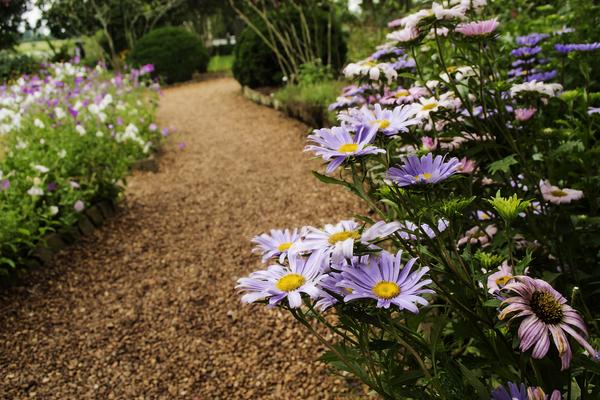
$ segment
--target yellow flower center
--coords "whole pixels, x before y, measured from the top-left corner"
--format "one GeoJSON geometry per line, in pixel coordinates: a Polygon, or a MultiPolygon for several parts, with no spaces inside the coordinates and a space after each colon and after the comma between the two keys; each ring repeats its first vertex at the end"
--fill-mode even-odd
{"type": "Polygon", "coordinates": [[[499,286],[505,286],[513,277],[509,275],[505,276],[503,276],[495,280],[495,283],[499,286]]]}
{"type": "Polygon", "coordinates": [[[410,92],[407,90],[400,90],[396,92],[394,96],[397,98],[405,97],[410,95],[410,92]]]}
{"type": "Polygon", "coordinates": [[[277,289],[285,292],[289,292],[297,289],[302,286],[305,282],[305,278],[301,275],[293,273],[286,275],[279,279],[276,285],[277,289]]]}
{"type": "Polygon", "coordinates": [[[338,243],[336,242],[344,241],[351,238],[357,241],[360,237],[360,233],[356,231],[341,231],[343,232],[338,232],[331,235],[330,236],[328,240],[331,245],[338,243]]]}
{"type": "Polygon", "coordinates": [[[348,144],[344,144],[339,147],[338,151],[342,153],[351,153],[356,152],[356,151],[358,148],[358,144],[354,143],[346,143],[348,144]]]}
{"type": "Polygon", "coordinates": [[[434,102],[430,103],[422,105],[421,110],[424,111],[428,111],[433,109],[437,107],[438,103],[437,102],[434,102]]]}
{"type": "Polygon", "coordinates": [[[385,119],[381,120],[377,120],[373,121],[377,124],[378,124],[380,129],[385,129],[389,127],[391,123],[390,122],[389,120],[385,119]]]}
{"type": "Polygon", "coordinates": [[[388,281],[381,281],[374,286],[372,290],[375,295],[380,298],[387,299],[392,299],[400,294],[400,287],[396,283],[388,281]]]}
{"type": "Polygon", "coordinates": [[[366,61],[364,65],[370,67],[374,67],[378,64],[377,63],[376,61],[368,60],[370,61],[366,61]]]}
{"type": "Polygon", "coordinates": [[[283,243],[278,246],[278,250],[281,252],[285,252],[286,251],[292,246],[292,242],[286,242],[284,243],[283,243]]]}
{"type": "Polygon", "coordinates": [[[452,73],[458,70],[458,67],[456,66],[448,66],[446,69],[446,70],[448,73],[452,73]]]}
{"type": "Polygon", "coordinates": [[[569,195],[566,192],[560,189],[558,189],[550,192],[553,196],[558,197],[563,197],[569,195]]]}
{"type": "Polygon", "coordinates": [[[530,302],[530,307],[537,317],[545,323],[554,325],[563,321],[564,314],[562,306],[556,298],[549,293],[542,291],[537,291],[533,293],[530,302]]]}
{"type": "Polygon", "coordinates": [[[416,181],[422,181],[420,180],[428,181],[432,176],[432,174],[430,173],[422,173],[424,174],[415,175],[414,177],[416,181]]]}

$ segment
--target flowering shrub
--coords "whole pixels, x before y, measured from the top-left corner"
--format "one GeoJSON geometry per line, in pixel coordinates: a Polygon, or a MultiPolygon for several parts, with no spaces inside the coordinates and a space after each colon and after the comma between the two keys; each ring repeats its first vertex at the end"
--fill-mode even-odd
{"type": "Polygon", "coordinates": [[[11,85],[0,87],[0,256],[0,272],[20,264],[46,232],[73,224],[84,209],[96,201],[115,198],[121,189],[124,177],[133,161],[146,156],[159,142],[160,135],[154,122],[156,96],[144,81],[144,77],[153,69],[150,65],[126,74],[111,74],[102,65],[92,69],[69,63],[48,65],[38,75],[22,77],[11,85]]]}
{"type": "Polygon", "coordinates": [[[338,111],[339,126],[314,131],[306,149],[326,161],[326,174],[314,173],[322,182],[343,186],[366,202],[371,213],[320,228],[306,227],[291,231],[273,230],[256,238],[257,251],[270,266],[237,281],[244,302],[262,302],[288,311],[330,350],[321,359],[359,379],[384,399],[562,399],[600,399],[599,328],[600,252],[599,96],[588,89],[593,86],[590,60],[598,44],[567,43],[569,29],[559,29],[554,34],[521,36],[511,49],[501,43],[502,23],[486,14],[485,0],[465,0],[433,5],[389,24],[396,29],[370,58],[346,66],[346,75],[355,81],[329,109],[338,111]],[[327,341],[322,329],[328,329],[335,339],[327,341]]]}

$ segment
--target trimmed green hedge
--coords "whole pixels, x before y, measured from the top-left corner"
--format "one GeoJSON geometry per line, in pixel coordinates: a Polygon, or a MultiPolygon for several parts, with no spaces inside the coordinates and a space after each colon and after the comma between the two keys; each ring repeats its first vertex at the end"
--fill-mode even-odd
{"type": "Polygon", "coordinates": [[[172,27],[166,27],[151,31],[137,42],[130,56],[132,63],[136,65],[153,64],[155,68],[155,75],[161,77],[166,83],[173,83],[185,81],[191,79],[194,72],[206,72],[209,56],[200,39],[194,34],[182,28],[172,27]]]}

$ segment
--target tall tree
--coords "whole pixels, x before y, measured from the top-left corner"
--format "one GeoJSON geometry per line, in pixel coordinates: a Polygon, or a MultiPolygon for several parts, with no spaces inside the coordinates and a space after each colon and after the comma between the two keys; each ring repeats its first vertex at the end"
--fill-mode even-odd
{"type": "Polygon", "coordinates": [[[18,29],[23,21],[23,15],[27,9],[27,0],[0,0],[0,49],[12,48],[16,43],[20,35],[18,29]]]}

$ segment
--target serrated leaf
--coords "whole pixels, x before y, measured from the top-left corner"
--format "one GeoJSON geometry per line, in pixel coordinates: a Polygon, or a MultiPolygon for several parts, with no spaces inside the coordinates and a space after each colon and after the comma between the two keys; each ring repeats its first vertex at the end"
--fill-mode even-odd
{"type": "Polygon", "coordinates": [[[508,173],[510,171],[510,167],[519,163],[515,158],[514,153],[500,160],[496,161],[487,166],[488,171],[492,174],[496,174],[498,172],[508,173]]]}

